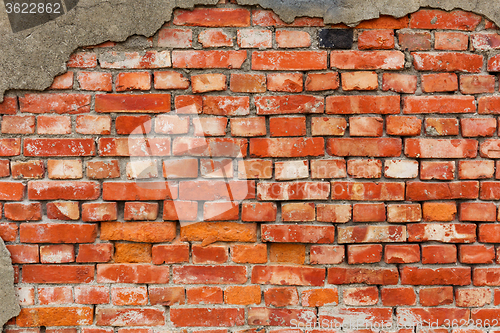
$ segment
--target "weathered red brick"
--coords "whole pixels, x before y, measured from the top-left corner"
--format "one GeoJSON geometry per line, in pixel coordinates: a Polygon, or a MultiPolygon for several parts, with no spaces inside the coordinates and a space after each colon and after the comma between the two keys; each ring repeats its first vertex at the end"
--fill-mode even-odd
{"type": "Polygon", "coordinates": [[[20,225],[20,240],[24,243],[91,243],[95,241],[97,236],[97,229],[96,225],[86,224],[73,224],[67,223],[59,224],[51,223],[33,224],[25,223],[20,225]]]}
{"type": "Polygon", "coordinates": [[[459,10],[448,12],[442,10],[430,9],[422,9],[410,15],[410,28],[421,29],[441,29],[458,30],[473,31],[482,20],[481,16],[472,13],[459,10]]]}
{"type": "Polygon", "coordinates": [[[327,69],[327,51],[256,51],[252,53],[252,70],[321,70],[327,69]]]}
{"type": "Polygon", "coordinates": [[[194,50],[190,51],[172,51],[173,68],[227,68],[229,69],[240,68],[247,57],[247,51],[197,51],[194,50]]]}
{"type": "Polygon", "coordinates": [[[20,108],[21,112],[34,113],[58,113],[73,114],[86,113],[90,112],[90,108],[91,96],[83,94],[66,94],[58,93],[56,94],[25,94],[25,96],[19,98],[20,108]]]}
{"type": "Polygon", "coordinates": [[[483,64],[483,55],[447,52],[446,53],[436,52],[430,52],[426,53],[414,52],[412,54],[414,59],[413,64],[416,70],[423,71],[452,72],[458,71],[459,72],[469,72],[476,73],[481,71],[483,64]]]}
{"type": "Polygon", "coordinates": [[[404,54],[399,51],[332,51],[330,55],[330,65],[332,68],[345,69],[354,69],[373,70],[377,69],[394,70],[401,69],[404,67],[405,59],[404,54]]]}

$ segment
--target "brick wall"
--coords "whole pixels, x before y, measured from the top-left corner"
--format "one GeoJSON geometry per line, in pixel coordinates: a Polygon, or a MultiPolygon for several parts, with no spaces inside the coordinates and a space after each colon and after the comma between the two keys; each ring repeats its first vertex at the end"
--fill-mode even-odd
{"type": "Polygon", "coordinates": [[[110,42],[77,50],[68,62],[68,72],[56,78],[51,88],[43,92],[10,92],[1,106],[0,170],[1,235],[12,255],[22,313],[3,328],[7,333],[148,333],[160,331],[215,332],[298,332],[297,323],[345,324],[355,318],[368,325],[394,325],[387,331],[396,332],[395,323],[415,325],[423,320],[438,325],[469,321],[500,325],[500,251],[494,246],[500,242],[497,202],[500,197],[500,141],[497,133],[500,102],[496,72],[500,70],[500,37],[491,22],[470,12],[423,10],[399,19],[389,17],[363,22],[354,28],[324,25],[320,18],[300,18],[288,25],[270,11],[221,3],[216,7],[176,11],[173,18],[152,38],[134,37],[123,43],[110,42]]]}

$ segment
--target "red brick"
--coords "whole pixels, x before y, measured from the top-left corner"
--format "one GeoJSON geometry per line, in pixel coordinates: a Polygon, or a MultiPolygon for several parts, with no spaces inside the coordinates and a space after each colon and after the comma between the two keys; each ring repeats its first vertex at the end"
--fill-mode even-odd
{"type": "Polygon", "coordinates": [[[331,186],[332,199],[337,200],[373,201],[397,201],[404,200],[404,194],[405,184],[398,182],[371,183],[351,182],[340,182],[332,181],[331,186]]]}
{"type": "Polygon", "coordinates": [[[17,113],[17,97],[4,97],[3,101],[0,105],[0,114],[7,114],[12,115],[17,113]]]}
{"type": "Polygon", "coordinates": [[[13,221],[36,221],[41,220],[42,216],[42,211],[40,203],[4,203],[4,213],[6,218],[13,221]]]}
{"type": "Polygon", "coordinates": [[[435,42],[434,48],[437,50],[448,50],[467,51],[468,47],[469,38],[467,34],[463,33],[455,32],[440,32],[436,31],[434,35],[435,35],[435,42]]]}
{"type": "Polygon", "coordinates": [[[424,202],[422,206],[423,216],[424,221],[448,222],[454,220],[457,212],[456,202],[452,201],[453,202],[424,202]]]}
{"type": "Polygon", "coordinates": [[[181,73],[173,71],[154,71],[154,85],[155,89],[167,89],[165,90],[174,89],[188,89],[190,85],[189,79],[188,79],[181,73]]]}
{"type": "Polygon", "coordinates": [[[183,200],[200,200],[207,201],[224,199],[231,200],[236,200],[251,199],[255,198],[255,185],[254,181],[240,181],[236,180],[232,181],[206,180],[208,181],[182,181],[179,185],[179,198],[183,200]],[[231,195],[227,192],[230,188],[231,195]]]}
{"type": "Polygon", "coordinates": [[[175,304],[181,305],[185,303],[185,294],[184,296],[185,291],[183,287],[149,287],[148,292],[150,300],[151,305],[156,305],[171,306],[175,304]]]}
{"type": "Polygon", "coordinates": [[[110,200],[127,201],[142,200],[146,201],[151,200],[177,199],[177,186],[174,184],[166,182],[107,182],[103,184],[103,200],[110,200]]]}
{"type": "Polygon", "coordinates": [[[250,245],[236,244],[231,246],[231,253],[232,261],[236,263],[267,263],[267,246],[264,244],[256,244],[250,245]]]}
{"type": "Polygon", "coordinates": [[[91,243],[95,241],[97,232],[97,228],[96,225],[84,224],[71,224],[67,223],[63,224],[51,224],[47,223],[39,224],[25,224],[20,225],[20,240],[24,243],[91,243]]]}
{"type": "Polygon", "coordinates": [[[379,284],[384,285],[393,285],[397,284],[399,279],[398,270],[394,268],[382,268],[338,267],[328,268],[328,283],[333,284],[355,284],[362,283],[370,285],[375,285],[379,284]]]}
{"type": "Polygon", "coordinates": [[[432,269],[434,268],[425,268],[406,266],[401,269],[401,283],[409,285],[467,285],[471,284],[471,269],[468,267],[447,267],[432,269]]]}
{"type": "Polygon", "coordinates": [[[446,12],[442,10],[428,9],[422,9],[410,15],[410,28],[421,29],[441,29],[458,30],[473,31],[482,20],[481,16],[472,13],[459,10],[455,10],[450,12],[446,12]]]}
{"type": "Polygon", "coordinates": [[[329,196],[330,190],[330,184],[326,182],[289,182],[285,183],[273,182],[269,182],[265,183],[259,183],[257,188],[258,200],[312,200],[325,199],[329,196]]]}
{"type": "Polygon", "coordinates": [[[153,221],[157,219],[158,213],[158,203],[129,202],[126,201],[124,211],[124,220],[133,220],[144,221],[148,220],[153,221]]]}
{"type": "Polygon", "coordinates": [[[295,19],[292,23],[288,24],[281,20],[273,11],[269,10],[252,10],[252,21],[254,25],[265,26],[280,26],[299,27],[320,26],[324,26],[323,19],[321,18],[300,17],[295,19]]]}
{"type": "Polygon", "coordinates": [[[298,70],[302,71],[307,70],[321,70],[327,69],[327,51],[256,51],[252,53],[252,70],[298,70]]]}
{"type": "Polygon", "coordinates": [[[299,243],[317,243],[315,244],[333,243],[334,239],[334,227],[328,226],[315,226],[293,225],[261,225],[262,236],[262,240],[266,242],[276,242],[299,243]]]}
{"type": "MultiPolygon", "coordinates": [[[[266,124],[265,117],[251,117],[247,118],[237,118],[231,119],[231,136],[241,136],[246,137],[257,136],[261,136],[266,135],[266,124]]],[[[220,135],[225,135],[225,124],[224,127],[224,133],[220,135]]],[[[225,120],[224,123],[228,123],[225,120]]]]}
{"type": "Polygon", "coordinates": [[[117,219],[117,203],[82,203],[82,220],[85,222],[90,222],[111,221],[117,219]]]}
{"type": "Polygon", "coordinates": [[[88,161],[86,167],[86,174],[89,179],[97,179],[120,178],[120,168],[117,160],[111,160],[107,161],[88,161]]]}
{"type": "Polygon", "coordinates": [[[0,158],[0,178],[6,177],[10,176],[10,161],[6,159],[5,160],[1,160],[0,158]]]}
{"type": "Polygon", "coordinates": [[[138,52],[123,52],[109,51],[109,52],[101,54],[99,61],[101,68],[118,69],[147,69],[171,67],[170,51],[147,51],[142,54],[138,52]]]}
{"type": "Polygon", "coordinates": [[[332,73],[308,73],[306,77],[305,86],[305,91],[317,91],[334,90],[339,87],[339,75],[336,71],[332,73]]]}
{"type": "Polygon", "coordinates": [[[354,287],[352,288],[347,288],[343,290],[343,298],[344,304],[349,305],[375,305],[378,301],[378,287],[354,287]]]}
{"type": "Polygon", "coordinates": [[[111,130],[111,117],[107,116],[83,115],[81,116],[77,116],[76,121],[76,133],[83,134],[104,134],[102,135],[110,134],[111,130]]]}
{"type": "Polygon", "coordinates": [[[421,131],[421,120],[416,117],[412,116],[387,116],[386,119],[386,131],[388,135],[409,136],[415,136],[420,135],[421,131]]]}
{"type": "Polygon", "coordinates": [[[434,223],[426,224],[422,223],[420,224],[412,224],[407,226],[408,240],[410,242],[418,242],[435,241],[449,243],[473,243],[476,239],[476,224],[470,224],[434,223]]]}
{"type": "Polygon", "coordinates": [[[369,243],[373,242],[377,243],[382,242],[402,242],[406,241],[406,228],[403,226],[383,226],[374,225],[370,226],[358,226],[338,227],[338,244],[351,243],[369,243]]]}
{"type": "Polygon", "coordinates": [[[406,51],[416,51],[427,50],[431,49],[431,34],[428,32],[409,32],[407,33],[400,33],[398,36],[399,44],[402,49],[406,51]]]}
{"type": "Polygon", "coordinates": [[[148,301],[147,296],[147,287],[111,287],[111,300],[113,305],[146,305],[148,301]]]}
{"type": "Polygon", "coordinates": [[[419,245],[394,245],[385,245],[384,257],[384,261],[389,264],[411,263],[420,262],[420,249],[419,245]]]}
{"type": "Polygon", "coordinates": [[[33,134],[35,130],[35,116],[24,116],[10,115],[6,115],[2,117],[1,128],[1,132],[4,134],[33,134]]]}
{"type": "MultiPolygon", "coordinates": [[[[496,72],[500,71],[500,61],[499,63],[500,57],[497,55],[493,56],[491,56],[488,60],[487,67],[487,71],[492,72],[496,72]]],[[[493,98],[495,97],[490,97],[493,98]]]]}
{"type": "Polygon", "coordinates": [[[247,268],[243,266],[232,266],[228,265],[224,266],[202,266],[182,265],[182,266],[173,266],[173,282],[179,284],[244,284],[247,280],[247,268]]]}
{"type": "Polygon", "coordinates": [[[198,159],[188,158],[186,159],[175,159],[165,160],[163,163],[163,176],[168,179],[169,178],[196,178],[198,175],[198,159]]]}
{"type": "Polygon", "coordinates": [[[405,61],[404,54],[399,51],[332,51],[330,55],[330,66],[333,68],[343,69],[372,70],[379,69],[392,70],[403,69],[405,61]]]}
{"type": "Polygon", "coordinates": [[[482,307],[486,305],[491,303],[492,293],[491,295],[491,290],[487,289],[479,288],[469,288],[465,289],[457,289],[455,292],[456,301],[456,305],[460,307],[482,307]]]}
{"type": "Polygon", "coordinates": [[[292,222],[293,221],[298,221],[302,222],[307,221],[315,221],[315,207],[314,203],[289,203],[287,204],[282,204],[282,221],[292,222]]]}
{"type": "Polygon", "coordinates": [[[416,296],[415,292],[413,288],[403,287],[398,288],[381,288],[381,298],[383,306],[402,306],[406,305],[411,306],[416,305],[416,296]]]}
{"type": "Polygon", "coordinates": [[[79,206],[78,202],[58,201],[60,202],[48,202],[46,206],[47,214],[48,219],[66,220],[79,220],[80,216],[79,206]]]}
{"type": "Polygon", "coordinates": [[[493,245],[474,244],[472,245],[459,245],[459,262],[467,264],[493,264],[495,257],[495,249],[493,245]]]}
{"type": "Polygon", "coordinates": [[[252,271],[251,280],[252,284],[290,285],[309,286],[323,286],[325,281],[325,268],[314,268],[305,266],[299,267],[301,266],[259,266],[257,265],[252,267],[252,271]]]}
{"type": "Polygon", "coordinates": [[[341,73],[342,79],[342,88],[344,91],[359,90],[378,90],[378,77],[376,72],[371,72],[361,71],[359,72],[347,72],[341,73]]]}
{"type": "Polygon", "coordinates": [[[67,67],[74,68],[93,68],[97,66],[97,57],[95,53],[91,52],[79,52],[71,55],[67,63],[67,67]]]}
{"type": "Polygon", "coordinates": [[[316,156],[320,156],[324,155],[324,138],[253,138],[250,141],[250,155],[253,157],[295,157],[316,156]]]}
{"type": "MultiPolygon", "coordinates": [[[[378,244],[373,244],[369,245],[347,245],[347,256],[349,264],[359,264],[376,263],[381,261],[382,257],[382,245],[378,244]]],[[[351,305],[362,305],[362,304],[348,304],[351,305]]],[[[368,306],[370,304],[363,304],[368,306]]]]}
{"type": "Polygon", "coordinates": [[[21,112],[34,113],[44,113],[73,114],[86,113],[90,112],[90,108],[91,96],[83,94],[68,94],[59,93],[55,94],[25,94],[24,97],[20,97],[19,100],[20,108],[21,112]]]}
{"type": "MultiPolygon", "coordinates": [[[[121,135],[136,134],[143,134],[151,132],[151,123],[152,125],[151,117],[146,115],[142,116],[135,116],[121,115],[123,116],[118,116],[115,120],[116,133],[121,135]]],[[[157,124],[161,116],[160,116],[155,119],[157,124]]],[[[156,132],[160,129],[156,128],[156,132]]]]}
{"type": "Polygon", "coordinates": [[[181,114],[198,114],[202,113],[202,108],[203,100],[202,96],[185,95],[181,96],[175,96],[175,108],[176,113],[181,114]]]}
{"type": "Polygon", "coordinates": [[[460,123],[462,131],[462,135],[465,137],[476,137],[480,136],[483,137],[492,136],[496,133],[497,125],[496,119],[492,118],[460,118],[460,123]]]}
{"type": "Polygon", "coordinates": [[[431,287],[427,288],[421,288],[419,296],[420,296],[420,304],[423,306],[438,306],[442,305],[453,304],[453,287],[431,287]]]}
{"type": "Polygon", "coordinates": [[[242,221],[250,222],[267,221],[275,221],[277,212],[276,204],[273,203],[247,202],[242,204],[242,221]]]}
{"type": "Polygon", "coordinates": [[[116,80],[115,85],[116,91],[144,90],[149,90],[151,87],[151,74],[148,72],[130,72],[126,73],[119,73],[116,80]]]}
{"type": "Polygon", "coordinates": [[[461,139],[414,139],[410,138],[405,140],[405,155],[409,157],[428,158],[475,158],[477,154],[478,141],[474,140],[466,139],[459,140],[461,139]]]}
{"type": "Polygon", "coordinates": [[[481,71],[483,64],[483,56],[475,54],[456,53],[448,52],[444,53],[438,52],[432,52],[424,53],[414,52],[412,54],[414,59],[413,64],[416,70],[425,71],[452,72],[458,71],[461,72],[471,72],[475,73],[481,71]]]}
{"type": "Polygon", "coordinates": [[[113,252],[113,245],[109,243],[102,243],[98,244],[80,244],[78,254],[75,262],[92,262],[90,263],[99,262],[104,262],[102,263],[108,262],[111,260],[113,252]]]}
{"type": "Polygon", "coordinates": [[[213,91],[221,91],[226,90],[226,76],[222,74],[217,74],[207,74],[191,75],[191,81],[192,89],[193,93],[203,93],[213,91]]]}
{"type": "Polygon", "coordinates": [[[405,327],[418,325],[418,322],[434,323],[438,326],[446,325],[449,320],[457,322],[461,321],[464,322],[469,320],[470,313],[470,309],[446,308],[412,308],[408,309],[404,308],[398,308],[396,312],[398,323],[398,325],[405,325],[405,327]]]}
{"type": "Polygon", "coordinates": [[[16,223],[0,223],[0,238],[2,238],[4,242],[12,242],[16,240],[18,231],[18,227],[16,223]]]}
{"type": "Polygon", "coordinates": [[[475,267],[473,271],[473,286],[498,286],[500,283],[500,272],[497,267],[475,267]]]}
{"type": "Polygon", "coordinates": [[[270,288],[264,291],[264,298],[266,306],[285,307],[283,306],[298,305],[299,304],[297,289],[294,287],[281,287],[279,288],[270,288]]]}
{"type": "Polygon", "coordinates": [[[417,75],[411,75],[392,73],[383,73],[382,78],[382,91],[393,91],[399,93],[415,93],[417,86],[417,75]]]}
{"type": "Polygon", "coordinates": [[[320,222],[327,222],[344,223],[348,222],[351,218],[351,204],[317,204],[317,220],[320,222]]]}
{"type": "Polygon", "coordinates": [[[205,114],[227,116],[234,116],[249,115],[249,97],[240,97],[218,96],[203,96],[203,113],[205,114]]]}
{"type": "Polygon", "coordinates": [[[287,95],[283,96],[259,96],[255,97],[255,103],[258,115],[294,114],[311,113],[324,113],[324,104],[323,99],[324,98],[310,95],[287,95]]]}
{"type": "Polygon", "coordinates": [[[261,74],[232,73],[231,72],[230,85],[230,89],[232,92],[251,93],[261,93],[266,91],[266,76],[261,74]]]}
{"type": "Polygon", "coordinates": [[[459,221],[465,221],[492,222],[496,221],[496,206],[494,203],[472,202],[461,202],[460,205],[460,216],[459,221]]]}
{"type": "Polygon", "coordinates": [[[286,30],[277,30],[276,33],[276,42],[279,48],[301,48],[306,47],[304,48],[310,47],[311,43],[311,39],[310,34],[304,31],[286,30]]]}
{"type": "Polygon", "coordinates": [[[272,74],[267,74],[267,88],[269,91],[292,92],[301,92],[303,89],[303,75],[300,73],[276,73],[272,74]]]}
{"type": "Polygon", "coordinates": [[[394,31],[387,29],[385,30],[370,30],[361,32],[358,36],[358,49],[362,50],[363,49],[390,49],[394,48],[395,44],[394,39],[394,31]]]}
{"type": "Polygon", "coordinates": [[[53,81],[49,89],[54,89],[61,90],[72,89],[73,87],[73,81],[74,73],[72,72],[66,72],[66,73],[56,76],[53,81]]]}
{"type": "Polygon", "coordinates": [[[257,48],[261,49],[266,48],[272,48],[272,33],[270,30],[252,29],[239,29],[237,32],[237,42],[239,47],[244,48],[257,48]]]}
{"type": "Polygon", "coordinates": [[[98,198],[100,194],[100,186],[97,182],[73,181],[30,181],[28,184],[28,198],[31,200],[94,200],[98,198]]]}
{"type": "MultiPolygon", "coordinates": [[[[388,308],[379,308],[375,307],[367,308],[346,307],[344,308],[340,308],[338,312],[327,312],[321,313],[320,311],[319,320],[321,322],[330,322],[334,325],[350,325],[347,323],[351,322],[349,318],[361,318],[359,317],[367,318],[362,322],[366,325],[377,325],[390,326],[393,319],[393,314],[392,309],[388,308]],[[347,314],[348,318],[345,317],[347,314]]],[[[365,330],[361,330],[362,333],[365,330]]]]}
{"type": "Polygon", "coordinates": [[[471,36],[471,40],[472,46],[475,50],[486,51],[500,48],[500,35],[499,35],[495,33],[476,33],[471,36]]]}
{"type": "Polygon", "coordinates": [[[26,245],[16,244],[14,245],[5,245],[8,251],[13,264],[34,263],[39,263],[39,245],[26,245]]]}
{"type": "Polygon", "coordinates": [[[457,259],[457,250],[455,245],[422,245],[422,264],[441,264],[456,263],[457,259]]]}
{"type": "Polygon", "coordinates": [[[442,73],[438,74],[423,74],[421,77],[421,85],[422,91],[426,93],[439,92],[449,92],[458,90],[458,79],[456,74],[452,73],[442,73]]]}
{"type": "Polygon", "coordinates": [[[104,91],[108,92],[113,90],[113,79],[111,73],[97,72],[78,72],[77,78],[80,89],[84,90],[95,91],[104,91]]]}
{"type": "Polygon", "coordinates": [[[95,143],[93,139],[83,139],[61,138],[54,139],[42,138],[25,138],[23,147],[25,156],[95,156],[95,143]]]}
{"type": "Polygon", "coordinates": [[[499,233],[498,233],[500,229],[499,225],[495,224],[480,224],[478,233],[479,237],[479,241],[485,243],[497,243],[500,238],[499,233]]]}
{"type": "Polygon", "coordinates": [[[42,288],[38,288],[39,303],[40,305],[53,304],[66,304],[73,303],[73,295],[71,287],[44,287],[42,288]]]}
{"type": "Polygon", "coordinates": [[[328,96],[326,99],[326,113],[329,114],[394,114],[400,112],[400,96],[378,96],[360,95],[358,96],[328,96]]]}
{"type": "Polygon", "coordinates": [[[49,159],[47,162],[48,175],[50,179],[79,179],[83,177],[83,168],[81,160],[55,160],[49,159]]]}
{"type": "Polygon", "coordinates": [[[236,202],[205,202],[203,208],[203,219],[206,221],[215,221],[238,220],[239,218],[239,204],[236,202]]]}
{"type": "Polygon", "coordinates": [[[207,69],[214,68],[222,68],[235,69],[240,68],[247,57],[247,52],[242,50],[238,51],[203,51],[192,50],[188,51],[172,51],[173,67],[176,68],[203,68],[207,69]]]}
{"type": "Polygon", "coordinates": [[[192,45],[192,29],[181,29],[165,28],[159,29],[157,46],[164,48],[190,48],[192,45]]]}
{"type": "Polygon", "coordinates": [[[3,139],[0,139],[0,156],[16,156],[20,155],[21,149],[21,139],[19,138],[7,138],[3,139]]]}
{"type": "Polygon", "coordinates": [[[218,241],[225,242],[255,242],[257,239],[257,225],[249,223],[244,224],[235,222],[199,222],[192,224],[181,224],[181,240],[186,241],[201,241],[203,246],[211,244],[218,241]]]}
{"type": "Polygon", "coordinates": [[[496,96],[486,96],[478,98],[478,113],[481,114],[500,114],[500,99],[496,96]]]}
{"type": "Polygon", "coordinates": [[[212,29],[208,30],[204,30],[200,32],[198,36],[198,40],[204,48],[217,47],[222,47],[227,46],[231,47],[233,44],[232,40],[224,30],[220,29],[212,29]]]}
{"type": "Polygon", "coordinates": [[[175,25],[195,26],[214,27],[241,27],[250,25],[250,12],[245,9],[221,8],[197,8],[193,10],[182,10],[180,9],[175,11],[173,23],[175,25]]]}
{"type": "Polygon", "coordinates": [[[311,245],[310,250],[310,264],[339,264],[343,262],[345,257],[345,253],[344,246],[340,245],[320,245],[322,246],[311,245]]]}
{"type": "Polygon", "coordinates": [[[19,201],[23,199],[26,186],[24,184],[17,182],[0,182],[0,200],[7,201],[19,201]]]}
{"type": "Polygon", "coordinates": [[[481,183],[481,188],[480,199],[483,200],[496,200],[500,199],[500,183],[496,182],[493,182],[485,181],[481,183]]]}
{"type": "Polygon", "coordinates": [[[133,308],[130,307],[126,308],[96,308],[95,321],[96,325],[101,326],[160,326],[165,324],[165,316],[164,309],[152,308],[133,308]]]}
{"type": "Polygon", "coordinates": [[[353,204],[353,222],[382,222],[386,220],[385,204],[381,203],[363,203],[361,204],[353,204]]]}
{"type": "Polygon", "coordinates": [[[219,287],[193,287],[187,289],[186,293],[187,297],[187,304],[219,304],[223,303],[223,290],[219,287]]]}
{"type": "Polygon", "coordinates": [[[144,283],[163,284],[168,283],[169,277],[169,269],[165,266],[155,266],[147,264],[97,264],[97,283],[138,283],[142,284],[144,283]]]}
{"type": "Polygon", "coordinates": [[[440,180],[450,180],[454,179],[455,175],[455,162],[453,161],[448,162],[430,161],[422,161],[420,165],[420,179],[425,180],[437,179],[440,180]]]}
{"type": "Polygon", "coordinates": [[[162,245],[154,245],[152,248],[152,253],[153,263],[157,265],[165,263],[168,264],[176,263],[189,262],[189,244],[182,244],[162,245]]]}
{"type": "Polygon", "coordinates": [[[410,96],[404,98],[403,114],[438,113],[443,114],[450,113],[472,113],[476,112],[475,100],[473,96],[456,96],[452,97],[444,96],[410,96]]]}
{"type": "Polygon", "coordinates": [[[80,304],[105,304],[109,303],[109,287],[99,286],[89,286],[82,285],[76,286],[74,288],[75,303],[80,304]]]}
{"type": "Polygon", "coordinates": [[[400,18],[396,18],[391,16],[384,15],[380,15],[380,17],[375,19],[365,20],[359,23],[355,28],[360,29],[402,29],[408,27],[409,20],[408,16],[404,16],[400,18]]]}
{"type": "Polygon", "coordinates": [[[298,136],[306,136],[306,121],[305,117],[273,117],[269,119],[269,123],[270,133],[271,137],[298,136]]]}
{"type": "Polygon", "coordinates": [[[171,103],[170,102],[171,97],[170,94],[145,94],[141,95],[121,94],[98,94],[95,98],[95,111],[99,113],[123,112],[130,113],[155,113],[170,112],[171,103]]]}
{"type": "Polygon", "coordinates": [[[90,265],[27,265],[23,267],[23,283],[38,283],[42,284],[49,283],[88,283],[94,281],[94,266],[90,265]]]}
{"type": "Polygon", "coordinates": [[[57,326],[91,325],[93,320],[93,307],[35,307],[33,308],[23,308],[16,319],[16,324],[21,327],[57,326]]]}
{"type": "Polygon", "coordinates": [[[170,310],[170,320],[175,327],[207,326],[226,327],[231,327],[244,325],[245,319],[245,312],[243,308],[178,308],[170,310]]]}
{"type": "Polygon", "coordinates": [[[346,162],[342,159],[337,159],[335,160],[311,160],[311,177],[316,179],[321,178],[342,178],[346,177],[346,162]]]}
{"type": "Polygon", "coordinates": [[[379,117],[350,117],[349,120],[350,136],[382,136],[383,132],[383,118],[379,117]]]}
{"type": "Polygon", "coordinates": [[[238,161],[238,179],[268,179],[272,178],[273,165],[272,161],[268,160],[254,159],[248,159],[246,160],[238,161]]]}
{"type": "Polygon", "coordinates": [[[415,201],[432,200],[462,199],[474,199],[478,198],[479,186],[478,182],[474,181],[456,181],[458,182],[440,183],[407,182],[407,192],[406,199],[415,201]]]}
{"type": "Polygon", "coordinates": [[[327,154],[334,156],[350,156],[373,157],[396,157],[400,156],[402,146],[401,139],[397,138],[342,138],[338,139],[327,139],[327,154]]]}
{"type": "Polygon", "coordinates": [[[481,157],[492,158],[496,158],[500,157],[500,153],[498,151],[498,146],[500,145],[500,141],[496,139],[489,139],[482,142],[481,141],[480,150],[480,155],[481,157]]]}

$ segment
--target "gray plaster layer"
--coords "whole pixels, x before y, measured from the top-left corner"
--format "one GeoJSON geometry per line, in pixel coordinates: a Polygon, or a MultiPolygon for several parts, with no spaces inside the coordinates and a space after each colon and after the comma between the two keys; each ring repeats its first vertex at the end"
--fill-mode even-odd
{"type": "MultiPolygon", "coordinates": [[[[65,71],[65,63],[72,52],[80,46],[95,45],[109,40],[120,42],[133,35],[151,36],[166,22],[170,20],[174,8],[191,8],[196,5],[215,5],[218,0],[80,0],[77,6],[67,14],[45,24],[13,34],[11,31],[2,1],[0,0],[0,100],[3,100],[3,95],[8,89],[42,90],[50,86],[54,77],[65,71]]],[[[400,17],[424,7],[440,8],[445,10],[460,9],[482,14],[500,26],[500,2],[488,0],[373,0],[369,1],[351,0],[237,0],[240,5],[257,5],[274,10],[285,22],[291,22],[294,18],[302,16],[323,17],[326,23],[344,23],[351,26],[361,21],[385,15],[400,17]]]]}
{"type": "Polygon", "coordinates": [[[6,248],[2,239],[0,237],[0,309],[0,329],[9,319],[18,315],[20,310],[14,287],[14,272],[11,261],[10,254],[6,248]]]}

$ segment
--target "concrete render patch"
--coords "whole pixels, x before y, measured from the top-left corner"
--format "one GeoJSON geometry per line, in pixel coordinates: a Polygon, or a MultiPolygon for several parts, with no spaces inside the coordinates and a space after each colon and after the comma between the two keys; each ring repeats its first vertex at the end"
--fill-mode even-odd
{"type": "Polygon", "coordinates": [[[10,319],[18,315],[20,310],[14,287],[14,271],[12,265],[9,251],[6,248],[2,239],[0,238],[0,312],[0,328],[10,319]]]}
{"type": "MultiPolygon", "coordinates": [[[[80,0],[75,8],[64,15],[42,25],[16,33],[12,33],[3,2],[5,0],[0,0],[0,102],[6,90],[43,90],[50,86],[54,77],[66,71],[65,64],[71,53],[79,47],[99,44],[108,40],[120,42],[133,35],[152,36],[165,22],[170,21],[174,8],[192,8],[196,5],[215,5],[219,0],[80,0]]],[[[483,15],[500,26],[500,2],[488,0],[373,0],[369,1],[351,0],[237,0],[240,5],[255,5],[274,10],[285,22],[292,22],[297,16],[323,17],[327,24],[343,23],[353,26],[361,21],[385,15],[400,17],[416,11],[422,7],[440,8],[446,10],[461,9],[483,15]]]]}

